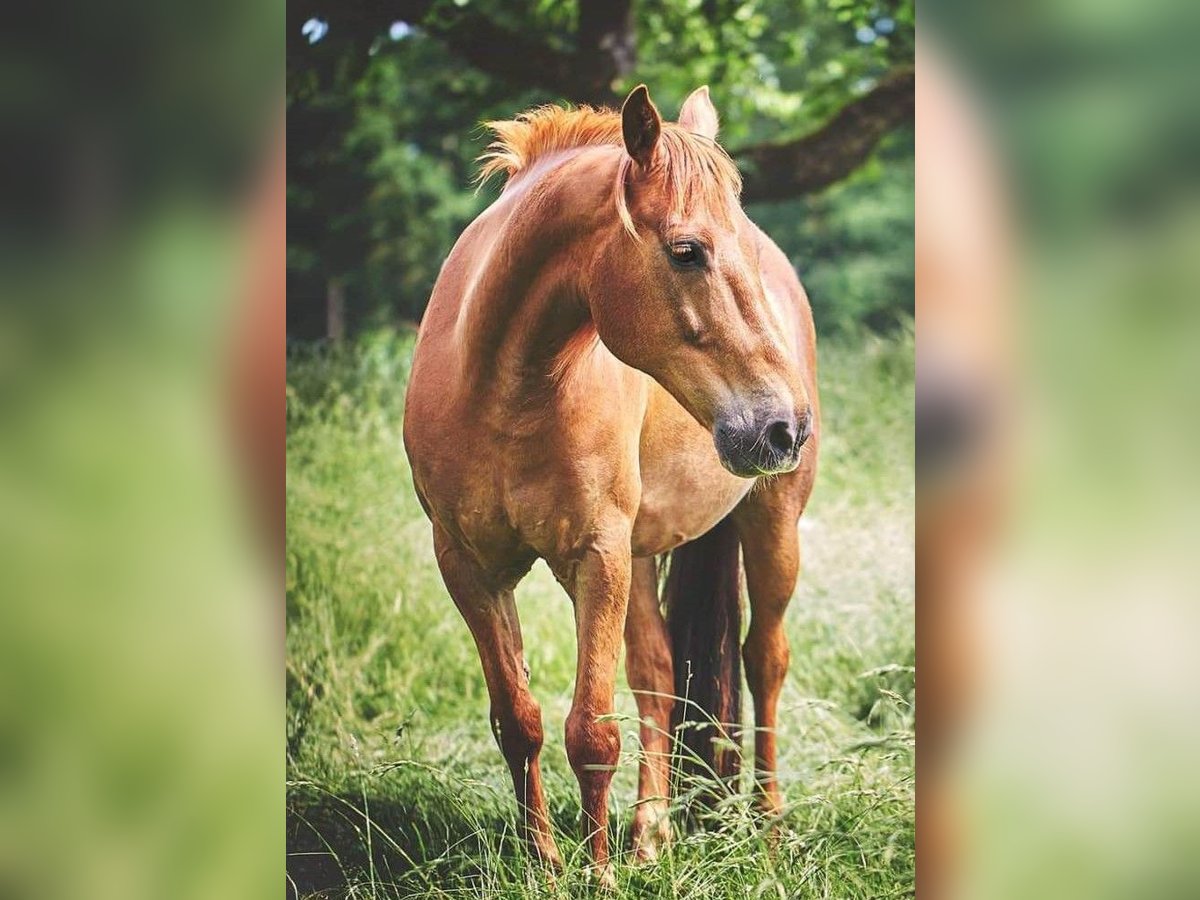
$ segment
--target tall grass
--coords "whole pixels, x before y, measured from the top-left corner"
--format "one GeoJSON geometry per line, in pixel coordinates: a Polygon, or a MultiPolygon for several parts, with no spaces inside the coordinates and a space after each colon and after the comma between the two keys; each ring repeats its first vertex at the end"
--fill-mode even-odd
{"type": "MultiPolygon", "coordinates": [[[[487,695],[473,643],[436,573],[428,524],[415,499],[401,442],[403,391],[411,355],[411,335],[379,332],[344,348],[291,348],[288,369],[287,735],[289,884],[300,897],[574,897],[593,889],[578,838],[578,797],[561,738],[574,676],[573,618],[569,602],[541,563],[518,589],[532,688],[542,705],[547,741],[542,758],[548,799],[568,871],[553,885],[522,854],[513,830],[516,811],[507,772],[487,725],[487,695]]],[[[801,529],[805,566],[787,620],[793,660],[780,703],[780,770],[787,808],[774,830],[755,812],[748,779],[719,805],[717,826],[682,833],[660,860],[645,867],[617,864],[617,897],[884,897],[912,895],[914,870],[913,759],[914,674],[912,337],[868,338],[823,347],[821,378],[824,429],[818,485],[801,529]]],[[[634,701],[622,683],[616,703],[625,743],[613,786],[613,846],[623,852],[636,789],[637,721],[634,701]]]]}

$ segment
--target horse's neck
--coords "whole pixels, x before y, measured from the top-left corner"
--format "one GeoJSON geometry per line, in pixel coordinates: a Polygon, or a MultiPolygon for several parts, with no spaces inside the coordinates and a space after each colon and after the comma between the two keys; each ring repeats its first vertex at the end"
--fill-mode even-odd
{"type": "Polygon", "coordinates": [[[575,150],[542,171],[529,171],[501,197],[489,214],[502,216],[472,262],[474,271],[462,301],[459,338],[464,354],[464,371],[474,387],[513,396],[527,396],[529,388],[545,388],[552,382],[555,366],[565,348],[587,329],[589,316],[580,274],[588,236],[606,210],[611,211],[611,179],[606,177],[603,159],[581,160],[575,150]],[[607,207],[599,198],[610,197],[607,207]]]}

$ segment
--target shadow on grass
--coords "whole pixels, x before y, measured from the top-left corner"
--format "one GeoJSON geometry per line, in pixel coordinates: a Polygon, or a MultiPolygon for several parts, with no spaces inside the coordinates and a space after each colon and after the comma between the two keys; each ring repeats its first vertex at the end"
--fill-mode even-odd
{"type": "MultiPolygon", "coordinates": [[[[508,898],[591,896],[596,893],[578,835],[579,805],[572,793],[549,796],[552,823],[567,869],[553,890],[542,867],[528,857],[515,832],[516,804],[508,791],[411,761],[350,777],[337,792],[307,780],[289,783],[286,821],[287,897],[328,900],[462,896],[508,898]]],[[[777,815],[763,815],[754,793],[730,785],[715,798],[712,779],[690,780],[671,802],[677,840],[660,863],[632,868],[629,856],[629,810],[611,811],[610,836],[621,887],[616,897],[661,898],[684,896],[743,897],[749,884],[783,896],[881,897],[910,895],[913,871],[912,793],[910,732],[899,732],[879,740],[862,741],[807,774],[820,788],[802,792],[777,815]],[[881,782],[871,776],[877,761],[894,774],[881,782]]],[[[795,782],[799,773],[785,773],[795,782]]]]}
{"type": "MultiPolygon", "coordinates": [[[[372,883],[404,897],[407,892],[419,893],[423,884],[452,876],[469,879],[473,873],[463,870],[464,863],[489,857],[489,846],[504,845],[510,829],[505,817],[498,810],[494,816],[467,817],[450,810],[433,810],[422,802],[358,793],[332,793],[317,789],[304,791],[288,799],[286,826],[288,897],[340,897],[355,884],[372,883]]],[[[514,840],[507,849],[515,858],[520,852],[514,840]]]]}
{"type": "MultiPolygon", "coordinates": [[[[671,816],[677,839],[668,871],[652,866],[622,873],[628,897],[675,897],[683,870],[707,889],[719,867],[732,890],[719,896],[743,896],[737,884],[776,884],[787,895],[837,870],[837,881],[863,881],[845,896],[875,896],[880,887],[911,882],[911,776],[912,732],[904,728],[853,742],[806,774],[780,772],[788,783],[817,782],[819,789],[800,792],[782,810],[764,814],[742,742],[752,728],[736,729],[737,739],[710,737],[735,757],[734,774],[723,779],[677,737],[683,729],[721,732],[721,726],[711,720],[681,722],[669,733],[673,745],[671,816]],[[849,874],[842,867],[855,858],[862,862],[849,874]]],[[[515,831],[517,807],[510,789],[471,776],[456,767],[436,766],[414,759],[399,759],[376,766],[350,769],[333,788],[308,779],[289,781],[286,818],[287,896],[298,898],[485,896],[521,898],[544,895],[549,886],[544,869],[527,854],[515,831]]],[[[572,896],[592,893],[578,827],[580,810],[575,791],[548,792],[550,819],[567,869],[558,887],[572,896]]],[[[878,683],[870,714],[879,727],[896,718],[909,702],[885,685],[911,682],[912,667],[891,665],[863,674],[878,683]]],[[[619,867],[629,848],[628,811],[610,815],[609,843],[619,867]]]]}
{"type": "MultiPolygon", "coordinates": [[[[394,795],[329,791],[307,784],[289,792],[286,817],[287,891],[288,898],[340,898],[369,884],[386,897],[422,897],[445,885],[476,886],[540,877],[541,867],[528,857],[514,830],[516,806],[465,794],[454,798],[419,791],[394,795]]],[[[552,821],[562,852],[578,850],[563,839],[578,829],[578,807],[551,808],[552,821]]],[[[609,838],[619,841],[615,822],[609,838]]]]}
{"type": "MultiPolygon", "coordinates": [[[[423,896],[450,883],[467,887],[507,885],[541,877],[541,867],[527,855],[514,830],[518,808],[510,791],[409,758],[353,773],[335,790],[310,780],[289,781],[286,820],[288,897],[344,897],[368,884],[387,897],[423,896]]],[[[696,773],[678,776],[673,785],[673,819],[691,829],[701,823],[692,815],[697,799],[701,808],[712,808],[722,796],[735,796],[729,785],[723,787],[707,764],[681,743],[676,743],[676,753],[688,754],[696,773]]],[[[569,869],[585,866],[578,835],[580,808],[576,797],[558,805],[551,795],[549,812],[559,846],[569,869]]],[[[618,858],[628,848],[627,815],[610,816],[609,843],[618,858]]],[[[702,728],[698,721],[677,724],[676,730],[702,728]]],[[[613,713],[613,720],[635,721],[613,713]]],[[[706,727],[720,728],[710,720],[706,727]]]]}
{"type": "MultiPolygon", "coordinates": [[[[499,798],[463,796],[451,798],[440,792],[414,790],[410,780],[406,791],[388,795],[349,791],[333,792],[307,782],[289,790],[286,813],[287,897],[328,900],[358,895],[368,885],[384,897],[424,897],[452,886],[477,889],[542,882],[543,868],[528,856],[515,831],[516,804],[497,802],[499,798]]],[[[586,862],[578,836],[579,802],[572,796],[550,806],[552,827],[569,869],[577,870],[586,862]]],[[[609,843],[619,861],[629,850],[628,809],[610,816],[609,843]]],[[[706,827],[676,810],[676,828],[706,827]]],[[[705,782],[704,791],[711,793],[714,787],[705,782]]]]}

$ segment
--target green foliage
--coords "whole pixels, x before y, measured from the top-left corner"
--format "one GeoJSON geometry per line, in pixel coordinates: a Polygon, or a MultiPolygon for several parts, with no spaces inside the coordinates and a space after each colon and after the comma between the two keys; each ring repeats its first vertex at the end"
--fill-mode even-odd
{"type": "Polygon", "coordinates": [[[319,141],[289,151],[289,319],[293,303],[322,302],[326,278],[343,277],[352,302],[352,316],[363,326],[396,319],[419,320],[444,257],[462,229],[483,207],[485,200],[470,189],[471,161],[479,151],[479,111],[486,109],[488,87],[485,77],[456,63],[439,44],[426,39],[403,41],[391,54],[374,56],[361,79],[343,89],[292,103],[302,125],[320,131],[319,141]],[[412,70],[424,73],[418,81],[407,77],[412,70]]]}
{"type": "Polygon", "coordinates": [[[743,3],[687,1],[639,5],[639,61],[636,73],[622,88],[646,82],[665,110],[675,111],[689,92],[699,84],[708,84],[722,119],[722,142],[729,148],[801,135],[821,124],[861,90],[861,82],[878,76],[893,63],[912,59],[912,2],[891,3],[872,0],[757,0],[743,3]],[[880,34],[864,43],[856,32],[886,17],[895,24],[890,37],[880,34]]]}
{"type": "MultiPolygon", "coordinates": [[[[289,227],[288,250],[289,334],[304,339],[322,335],[326,283],[338,278],[346,288],[352,328],[419,320],[442,262],[460,232],[494,196],[494,186],[476,194],[472,188],[473,162],[487,141],[478,123],[563,98],[552,91],[516,87],[470,66],[417,24],[397,40],[381,34],[366,61],[339,57],[322,79],[310,71],[289,80],[289,227]]],[[[708,83],[722,118],[722,142],[729,148],[795,138],[818,127],[890,67],[912,61],[912,0],[670,0],[635,4],[637,64],[613,89],[619,93],[644,80],[665,115],[674,116],[688,91],[708,83]]],[[[754,210],[813,287],[819,329],[827,333],[863,324],[886,329],[911,309],[912,254],[911,173],[907,155],[898,152],[871,165],[849,185],[806,200],[785,200],[754,210]]],[[[550,46],[568,49],[578,13],[575,2],[473,0],[471,8],[550,46]]],[[[447,0],[428,14],[438,20],[451,16],[455,5],[447,0]]]]}
{"type": "Polygon", "coordinates": [[[895,135],[880,152],[881,157],[847,180],[821,194],[792,203],[757,204],[748,211],[752,218],[788,252],[809,296],[820,332],[850,334],[863,326],[883,333],[894,331],[915,315],[914,230],[914,177],[912,165],[912,131],[895,135]]]}
{"type": "MultiPolygon", "coordinates": [[[[411,356],[412,336],[383,331],[336,349],[293,346],[288,369],[287,598],[288,870],[306,892],[326,888],[325,897],[575,897],[587,892],[578,832],[579,799],[561,736],[572,693],[575,653],[570,602],[540,563],[517,590],[533,691],[541,704],[547,738],[543,766],[550,808],[568,870],[553,892],[523,856],[512,835],[516,812],[508,775],[487,724],[488,701],[475,646],[436,572],[429,524],[415,497],[400,440],[404,384],[411,356]]],[[[787,808],[774,845],[753,807],[748,781],[720,807],[721,827],[684,835],[661,861],[639,870],[620,862],[616,897],[744,898],[758,896],[868,898],[912,895],[914,872],[913,342],[910,329],[897,335],[827,342],[822,349],[822,456],[817,488],[801,528],[805,567],[786,621],[793,659],[780,702],[780,770],[787,808]]],[[[616,700],[624,747],[613,788],[614,847],[623,851],[636,784],[636,705],[623,682],[616,700]]]]}

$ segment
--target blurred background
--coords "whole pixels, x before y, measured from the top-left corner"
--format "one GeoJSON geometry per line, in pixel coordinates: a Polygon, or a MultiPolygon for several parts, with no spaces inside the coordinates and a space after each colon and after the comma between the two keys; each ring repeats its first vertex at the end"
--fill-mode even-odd
{"type": "Polygon", "coordinates": [[[262,897],[279,891],[282,832],[280,541],[282,531],[283,257],[283,5],[221,2],[200,6],[133,1],[108,5],[52,3],[7,11],[0,45],[0,432],[0,895],[7,897],[181,898],[262,897]]]}
{"type": "Polygon", "coordinates": [[[1194,580],[1200,478],[1194,465],[1200,326],[1198,295],[1200,112],[1196,100],[1197,60],[1187,45],[1200,9],[1182,2],[998,4],[932,1],[922,5],[918,84],[918,642],[921,674],[919,896],[1091,898],[1196,896],[1200,884],[1195,847],[1200,836],[1200,784],[1194,776],[1200,733],[1195,684],[1200,672],[1200,598],[1194,580]]]}
{"type": "Polygon", "coordinates": [[[664,114],[674,119],[684,96],[707,83],[722,120],[720,139],[744,172],[747,209],[800,267],[822,332],[894,331],[911,319],[913,290],[912,199],[913,8],[907,0],[753,0],[671,0],[667,2],[513,2],[501,0],[324,3],[320,0],[300,0],[288,4],[288,336],[304,342],[419,320],[442,262],[463,227],[497,196],[499,183],[473,190],[474,161],[489,140],[481,124],[548,102],[618,106],[631,88],[644,81],[664,114]]]}

